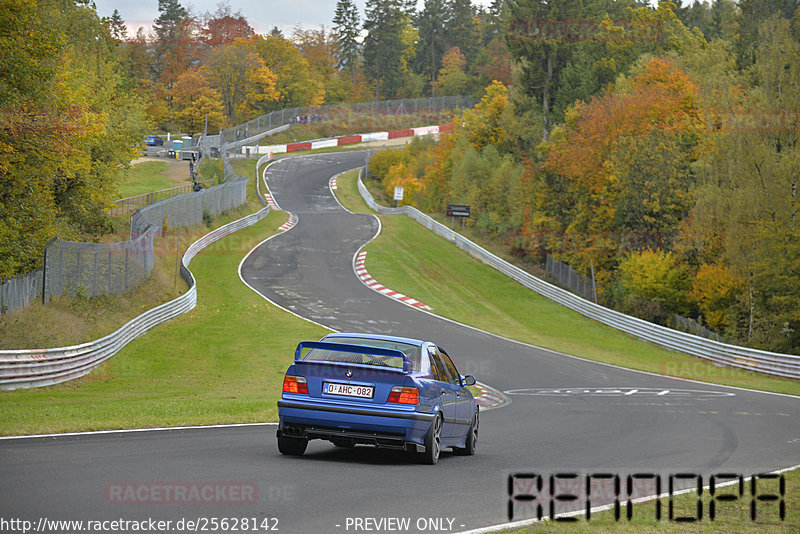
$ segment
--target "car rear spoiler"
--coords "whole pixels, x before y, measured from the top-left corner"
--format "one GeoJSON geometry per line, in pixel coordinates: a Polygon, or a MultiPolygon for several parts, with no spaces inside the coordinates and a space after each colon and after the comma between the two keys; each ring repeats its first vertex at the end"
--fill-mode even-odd
{"type": "MultiPolygon", "coordinates": [[[[360,345],[317,341],[304,341],[299,343],[295,352],[295,362],[304,362],[303,357],[303,349],[316,349],[381,356],[396,357],[402,358],[403,362],[403,368],[381,367],[382,370],[387,370],[406,373],[413,369],[413,364],[409,356],[399,350],[360,345]]],[[[358,364],[330,361],[324,361],[325,364],[342,365],[362,365],[374,369],[373,365],[358,364]]]]}

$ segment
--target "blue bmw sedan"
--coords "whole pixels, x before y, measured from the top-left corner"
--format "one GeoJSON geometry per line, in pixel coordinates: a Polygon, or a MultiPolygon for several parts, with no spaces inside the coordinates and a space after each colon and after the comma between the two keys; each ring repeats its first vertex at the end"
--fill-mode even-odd
{"type": "Polygon", "coordinates": [[[284,378],[282,396],[278,403],[280,421],[277,436],[279,452],[288,455],[303,455],[310,439],[325,439],[340,447],[352,447],[358,443],[413,452],[423,463],[436,464],[443,448],[451,447],[457,454],[471,455],[475,453],[479,427],[479,407],[467,387],[477,382],[473,375],[462,376],[445,350],[432,342],[391,336],[348,333],[326,335],[321,341],[303,341],[296,347],[294,364],[290,365],[284,378]]]}

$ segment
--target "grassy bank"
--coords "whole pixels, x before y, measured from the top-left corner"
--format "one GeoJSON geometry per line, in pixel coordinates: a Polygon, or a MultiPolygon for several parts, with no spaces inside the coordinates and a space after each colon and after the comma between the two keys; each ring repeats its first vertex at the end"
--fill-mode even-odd
{"type": "MultiPolygon", "coordinates": [[[[127,428],[269,421],[277,419],[276,394],[298,339],[317,339],[325,334],[322,329],[268,304],[264,299],[245,286],[238,277],[237,268],[244,255],[287,220],[285,212],[273,211],[267,218],[208,247],[195,258],[190,266],[198,282],[198,305],[194,310],[156,327],[129,345],[86,377],[60,385],[0,393],[0,435],[12,435],[127,428]]],[[[29,310],[30,319],[12,313],[2,318],[13,322],[0,325],[5,338],[12,334],[34,347],[62,345],[72,341],[93,339],[118,328],[129,319],[187,289],[179,277],[177,290],[173,290],[177,239],[167,239],[153,280],[123,298],[65,299],[50,306],[29,310]]],[[[260,203],[255,200],[213,222],[215,227],[261,208],[260,203]]],[[[210,230],[202,227],[182,232],[180,254],[193,241],[210,230]]],[[[251,176],[255,161],[236,160],[233,169],[242,176],[251,176]]],[[[251,179],[247,197],[255,199],[255,184],[251,179]]]]}
{"type": "MultiPolygon", "coordinates": [[[[178,296],[186,290],[186,285],[180,277],[176,277],[176,265],[186,248],[197,239],[211,230],[258,210],[261,206],[257,199],[254,179],[248,183],[248,202],[236,209],[225,213],[207,225],[171,230],[165,235],[154,240],[155,263],[151,277],[139,287],[122,295],[106,295],[93,298],[78,297],[63,297],[54,299],[45,306],[37,303],[20,310],[0,316],[0,349],[46,348],[72,345],[97,339],[114,331],[125,323],[143,312],[178,296]]],[[[243,176],[252,176],[255,161],[242,160],[235,163],[234,169],[243,176]]],[[[116,234],[104,236],[103,241],[108,242],[119,241],[128,239],[129,230],[126,222],[116,234]]]]}
{"type": "Polygon", "coordinates": [[[168,188],[175,185],[174,181],[168,176],[168,161],[142,161],[133,165],[123,173],[122,179],[118,186],[119,196],[123,198],[144,194],[168,188]]]}
{"type": "Polygon", "coordinates": [[[87,377],[52,387],[0,393],[0,434],[6,435],[87,430],[269,421],[277,419],[276,400],[283,374],[291,360],[298,339],[317,339],[325,333],[321,328],[293,316],[273,306],[244,285],[238,278],[237,266],[248,250],[276,230],[286,219],[286,213],[275,211],[256,225],[219,241],[198,255],[190,264],[198,283],[198,305],[194,310],[157,327],[133,342],[87,377]]]}
{"type": "MultiPolygon", "coordinates": [[[[422,301],[431,306],[435,313],[509,338],[569,354],[640,370],[715,383],[800,395],[800,382],[724,367],[718,367],[699,359],[645,343],[554,303],[526,288],[472,257],[405,216],[380,216],[383,224],[382,234],[365,248],[368,252],[367,265],[371,275],[388,287],[422,301]]],[[[338,193],[341,201],[353,211],[363,213],[371,212],[356,189],[357,171],[351,171],[338,179],[338,193]]]]}

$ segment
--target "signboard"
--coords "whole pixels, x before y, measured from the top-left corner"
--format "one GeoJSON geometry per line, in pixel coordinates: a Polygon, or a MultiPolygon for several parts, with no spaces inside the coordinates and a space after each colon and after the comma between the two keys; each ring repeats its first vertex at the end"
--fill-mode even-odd
{"type": "Polygon", "coordinates": [[[446,215],[452,217],[470,217],[470,205],[454,205],[448,204],[446,210],[446,215]]]}
{"type": "Polygon", "coordinates": [[[394,195],[393,199],[399,201],[403,200],[404,194],[404,187],[395,186],[394,191],[394,195]]]}

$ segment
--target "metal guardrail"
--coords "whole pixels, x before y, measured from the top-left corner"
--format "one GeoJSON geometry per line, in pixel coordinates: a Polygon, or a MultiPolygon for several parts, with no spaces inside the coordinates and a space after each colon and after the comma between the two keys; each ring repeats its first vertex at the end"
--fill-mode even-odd
{"type": "Polygon", "coordinates": [[[266,154],[258,159],[255,170],[256,176],[255,175],[256,183],[256,190],[259,200],[264,206],[268,205],[268,204],[262,193],[260,188],[261,178],[262,178],[260,169],[262,165],[269,163],[272,159],[271,154],[266,154]]]}
{"type": "Polygon", "coordinates": [[[188,266],[192,259],[205,247],[237,231],[252,225],[269,215],[269,206],[257,212],[212,231],[190,245],[182,257],[180,271],[189,288],[187,292],[175,299],[150,310],[133,319],[113,333],[94,341],[72,346],[46,349],[0,350],[0,389],[7,390],[51,385],[81,377],[118,352],[132,340],[147,332],[150,328],[191,310],[195,307],[197,299],[196,281],[188,266]]]}
{"type": "Polygon", "coordinates": [[[549,299],[588,317],[638,338],[672,350],[685,353],[708,360],[716,364],[749,370],[782,377],[800,379],[800,356],[770,352],[728,344],[671,329],[636,318],[596,304],[542,280],[500,258],[413,207],[388,208],[377,204],[362,181],[363,167],[358,178],[358,189],[363,198],[372,209],[381,214],[405,214],[435,233],[453,243],[463,250],[528,288],[549,299]]]}

